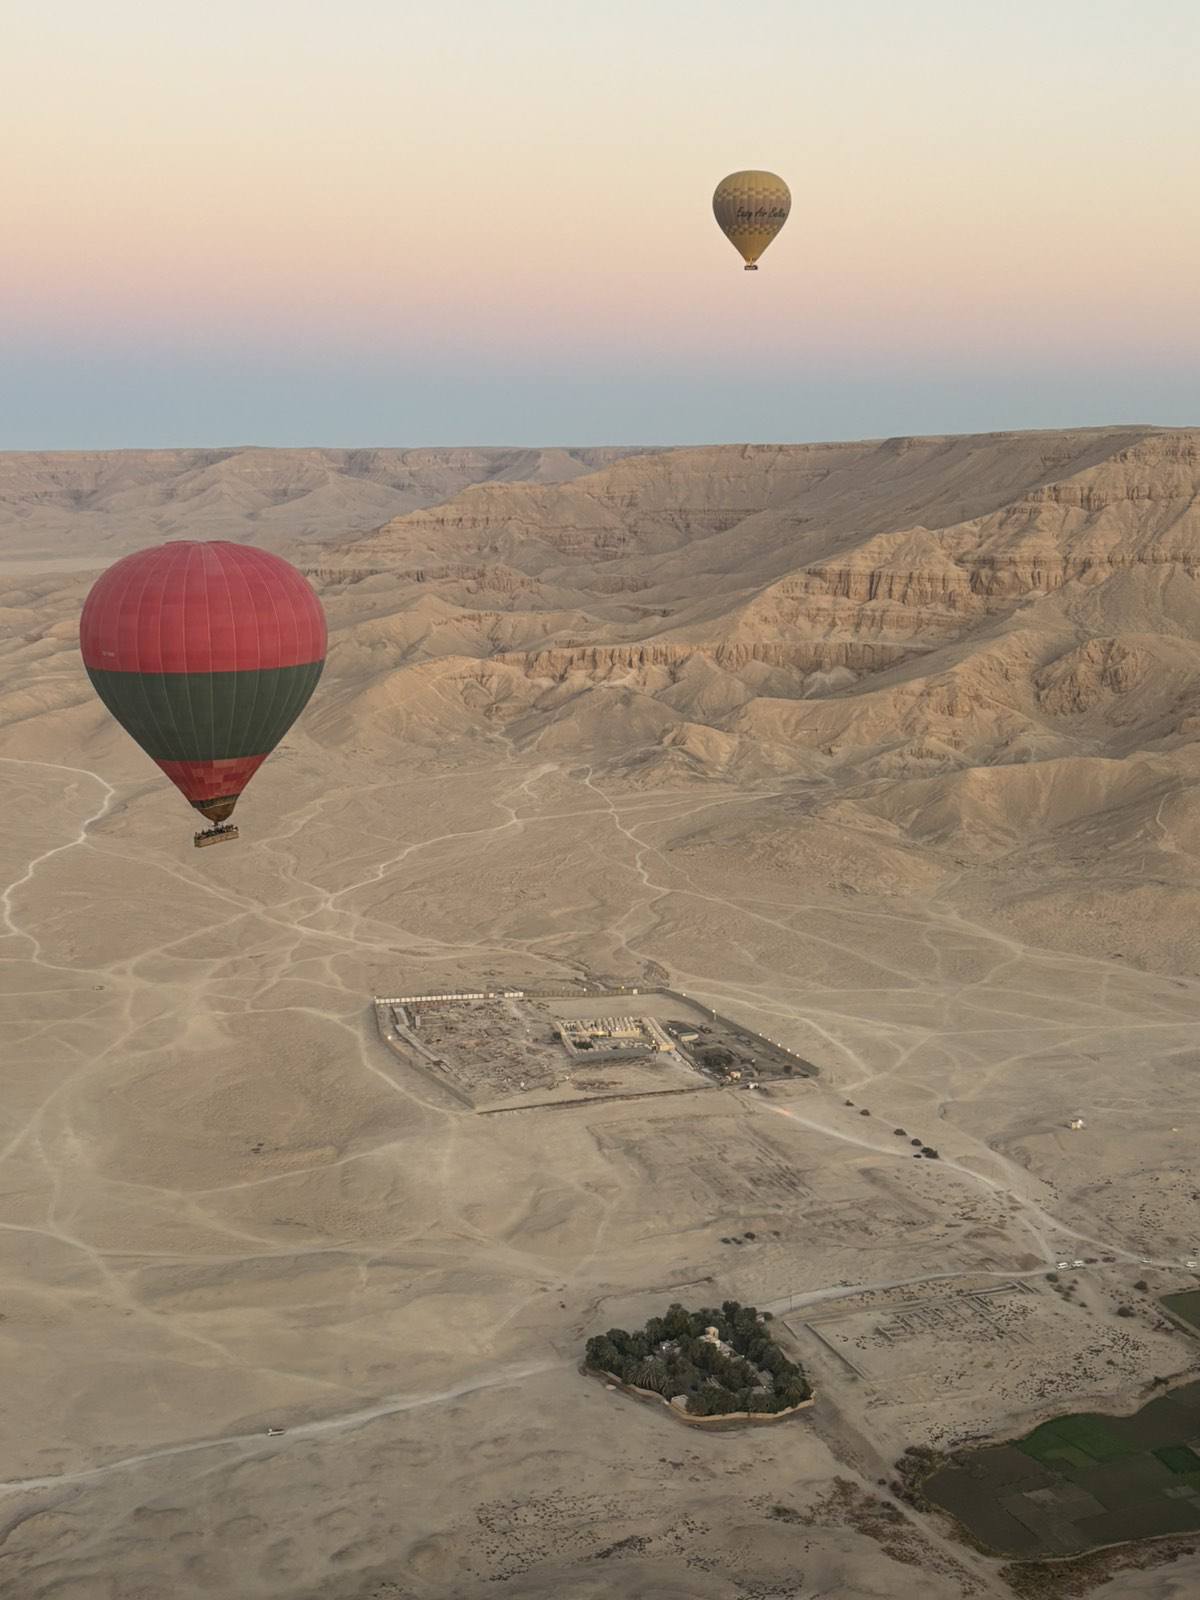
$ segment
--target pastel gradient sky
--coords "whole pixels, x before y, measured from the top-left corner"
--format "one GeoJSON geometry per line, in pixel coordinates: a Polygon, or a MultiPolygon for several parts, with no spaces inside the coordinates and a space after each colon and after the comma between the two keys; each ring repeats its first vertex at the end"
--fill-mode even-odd
{"type": "Polygon", "coordinates": [[[1200,423],[1200,4],[1192,0],[209,0],[4,0],[0,61],[0,347],[0,449],[194,445],[772,441],[1135,421],[1200,423]],[[710,215],[715,181],[742,165],[778,170],[793,187],[792,217],[755,276],[746,275],[710,215]]]}

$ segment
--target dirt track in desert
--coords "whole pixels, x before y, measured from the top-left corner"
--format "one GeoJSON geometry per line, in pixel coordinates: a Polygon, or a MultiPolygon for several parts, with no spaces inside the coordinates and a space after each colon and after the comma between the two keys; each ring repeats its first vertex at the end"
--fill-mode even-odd
{"type": "MultiPolygon", "coordinates": [[[[1154,1311],[1153,1295],[1195,1282],[1196,803],[1195,435],[1097,431],[766,451],[678,451],[596,463],[567,481],[468,484],[351,537],[335,517],[320,539],[271,512],[269,543],[308,567],[329,611],[334,648],[310,712],[246,793],[238,845],[196,853],[186,807],[92,701],[71,634],[89,576],[114,554],[101,486],[82,510],[29,509],[17,458],[1,569],[6,687],[0,701],[5,1102],[0,1162],[0,1290],[7,1387],[0,1591],[32,1600],[153,1595],[444,1599],[469,1595],[888,1596],[919,1578],[932,1595],[1009,1594],[995,1564],[895,1500],[887,1486],[903,1448],[1013,1430],[1066,1405],[1133,1409],[1151,1379],[1193,1369],[1197,1350],[1154,1311]],[[650,1101],[480,1117],[398,1062],[374,1031],[373,994],[584,975],[668,982],[816,1062],[819,1080],[650,1101]],[[666,1305],[732,1297],[774,1309],[818,1387],[815,1411],[780,1428],[703,1438],[578,1376],[582,1340],[666,1305]],[[940,1331],[893,1337],[895,1306],[931,1297],[940,1331]],[[978,1316],[978,1290],[1012,1284],[999,1321],[978,1316]],[[897,1127],[938,1147],[939,1161],[916,1160],[897,1127]]],[[[1098,1595],[1184,1595],[1195,1559],[1112,1575],[1098,1595]]],[[[259,538],[257,521],[207,486],[201,501],[220,536],[259,538]]],[[[158,465],[141,476],[145,523],[165,517],[158,465]]]]}

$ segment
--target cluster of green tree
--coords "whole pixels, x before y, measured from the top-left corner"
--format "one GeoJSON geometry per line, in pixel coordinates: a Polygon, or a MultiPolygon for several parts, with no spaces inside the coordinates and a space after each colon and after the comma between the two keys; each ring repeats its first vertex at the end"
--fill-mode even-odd
{"type": "Polygon", "coordinates": [[[755,1308],[727,1300],[719,1310],[706,1307],[692,1313],[674,1303],[663,1317],[652,1317],[641,1331],[632,1333],[615,1328],[588,1341],[585,1360],[590,1369],[613,1375],[624,1382],[661,1394],[669,1400],[686,1394],[688,1414],[707,1417],[739,1412],[774,1413],[793,1407],[809,1397],[812,1391],[802,1368],[785,1356],[755,1308]],[[730,1354],[703,1337],[709,1327],[715,1328],[730,1354]]]}

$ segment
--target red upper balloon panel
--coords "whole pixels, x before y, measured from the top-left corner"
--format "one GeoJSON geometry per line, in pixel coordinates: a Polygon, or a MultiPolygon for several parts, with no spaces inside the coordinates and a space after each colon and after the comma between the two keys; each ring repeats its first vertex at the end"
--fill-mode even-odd
{"type": "Polygon", "coordinates": [[[129,672],[172,673],[235,672],[294,666],[323,659],[326,647],[326,623],[320,603],[307,581],[289,563],[267,552],[235,543],[178,541],[127,556],[101,576],[87,598],[81,620],[81,651],[88,667],[129,672]]]}

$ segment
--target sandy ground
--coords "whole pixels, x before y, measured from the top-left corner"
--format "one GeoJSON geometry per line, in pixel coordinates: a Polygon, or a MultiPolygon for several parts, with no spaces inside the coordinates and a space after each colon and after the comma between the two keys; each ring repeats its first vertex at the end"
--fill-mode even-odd
{"type": "MultiPolygon", "coordinates": [[[[28,564],[66,559],[24,522],[2,590],[0,917],[0,1344],[4,1381],[0,1594],[20,1600],[462,1600],[488,1595],[748,1600],[1011,1594],[998,1566],[893,1497],[894,1463],[904,1448],[1020,1431],[1059,1408],[1136,1407],[1152,1379],[1196,1371],[1198,1346],[1162,1321],[1154,1297],[1197,1282],[1197,891],[1189,669],[1175,660],[1194,621],[1193,577],[1116,559],[996,622],[1000,601],[939,567],[925,538],[822,575],[815,627],[925,640],[976,627],[929,666],[819,669],[741,648],[751,621],[776,642],[805,627],[786,607],[815,577],[776,582],[799,526],[788,501],[765,513],[754,453],[694,455],[722,506],[742,497],[764,588],[741,608],[720,665],[679,642],[737,560],[733,530],[709,531],[669,647],[498,665],[522,572],[496,564],[483,602],[467,548],[443,585],[360,574],[326,592],[336,637],[327,684],[239,805],[240,842],[197,853],[185,804],[93,705],[72,637],[86,576],[28,564]],[[671,985],[812,1060],[819,1080],[481,1116],[392,1052],[377,1033],[372,996],[490,984],[545,985],[587,974],[671,985]],[[666,1306],[734,1297],[769,1308],[815,1380],[818,1405],[777,1427],[704,1438],[579,1376],[583,1340],[666,1306]],[[1131,657],[1075,642],[1093,612],[1109,631],[1155,623],[1131,657]]],[[[671,495],[702,507],[695,485],[659,492],[649,458],[573,484],[468,488],[471,518],[397,517],[359,562],[422,561],[515,504],[548,522],[574,493],[612,526],[641,494],[657,568],[596,562],[595,637],[660,625],[682,565],[671,495]]],[[[879,446],[845,507],[797,455],[796,478],[843,542],[862,517],[896,521],[920,492],[946,543],[1016,524],[1005,507],[1059,436],[1018,436],[1015,445],[930,442],[915,467],[879,446]]],[[[1135,549],[1144,475],[1166,482],[1188,440],[1070,436],[1063,447],[1088,491],[1036,492],[1081,549],[1114,529],[1135,549]]],[[[1175,1600],[1200,1588],[1200,1557],[1107,1579],[1104,1600],[1175,1600]]],[[[587,638],[560,581],[521,637],[587,638]]]]}
{"type": "MultiPolygon", "coordinates": [[[[197,854],[171,797],[51,764],[5,763],[25,823],[6,839],[6,1133],[3,1154],[6,1435],[4,1581],[13,1595],[457,1595],[477,1592],[703,1594],[903,1593],[885,1543],[854,1525],[779,1521],[771,1506],[814,1507],[839,1474],[872,1495],[903,1446],[1005,1428],[1060,1399],[1126,1403],[1146,1373],[1183,1370],[1195,1351],[1160,1327],[1133,1279],[1181,1283],[1195,1213],[1175,1154],[1195,1109],[1177,1094],[1157,1113],[1132,1089],[1194,1043],[1196,985],[1046,952],[942,910],[820,903],[781,879],[770,896],[689,874],[669,843],[702,809],[755,803],[753,794],[607,791],[585,771],[499,758],[462,784],[435,775],[319,786],[302,755],[264,770],[236,847],[197,854]],[[680,985],[779,1038],[822,1066],[821,1083],[488,1118],[439,1100],[376,1036],[371,994],[496,972],[520,982],[570,969],[635,970],[652,955],[680,985]],[[678,1297],[746,1299],[779,1308],[822,1392],[811,1420],[711,1442],[603,1392],[573,1371],[583,1337],[678,1297]],[[1030,1285],[1035,1338],[968,1337],[950,1361],[938,1336],[855,1378],[807,1333],[804,1307],[893,1305],[896,1295],[1014,1280],[1030,1285]],[[1059,1259],[1087,1257],[1070,1303],[1043,1278],[1059,1259]],[[898,1125],[937,1145],[940,1161],[916,1160],[898,1125]],[[1086,1076],[1089,1126],[1067,1133],[1086,1076]],[[572,932],[586,901],[594,934],[572,932]]],[[[905,1524],[935,1593],[998,1592],[987,1562],[947,1547],[940,1528],[905,1524]]]]}

